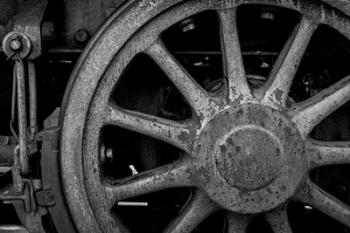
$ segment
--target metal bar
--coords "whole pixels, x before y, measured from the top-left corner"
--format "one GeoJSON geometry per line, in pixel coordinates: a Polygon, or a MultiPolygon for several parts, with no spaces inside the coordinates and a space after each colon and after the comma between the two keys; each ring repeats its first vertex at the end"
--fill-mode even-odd
{"type": "Polygon", "coordinates": [[[15,186],[15,184],[6,186],[0,190],[0,200],[3,201],[7,201],[11,202],[16,201],[22,201],[23,203],[24,210],[28,213],[33,209],[35,209],[34,204],[31,200],[33,190],[32,189],[31,185],[27,182],[19,185],[20,186],[15,186]]]}
{"type": "Polygon", "coordinates": [[[11,169],[11,167],[1,166],[0,167],[0,174],[8,173],[11,169]]]}
{"type": "Polygon", "coordinates": [[[4,225],[0,226],[0,232],[3,233],[28,233],[28,232],[23,226],[13,225],[4,225]]]}
{"type": "Polygon", "coordinates": [[[122,206],[137,207],[146,207],[148,206],[148,202],[132,202],[120,201],[119,203],[118,201],[118,206],[122,206]]]}
{"type": "Polygon", "coordinates": [[[29,170],[28,163],[27,134],[26,103],[25,77],[25,68],[23,62],[19,60],[15,62],[16,75],[17,83],[17,97],[18,117],[19,139],[19,154],[20,170],[22,175],[28,174],[29,170]]]}
{"type": "Polygon", "coordinates": [[[28,69],[29,89],[29,99],[30,113],[29,111],[30,117],[30,135],[32,139],[34,138],[38,128],[37,121],[37,87],[36,78],[35,63],[32,61],[28,61],[28,69]]]}
{"type": "Polygon", "coordinates": [[[62,47],[57,47],[53,48],[49,48],[46,52],[46,53],[51,54],[57,53],[60,54],[69,53],[78,54],[82,53],[82,49],[78,48],[70,48],[66,47],[68,48],[62,47]]]}

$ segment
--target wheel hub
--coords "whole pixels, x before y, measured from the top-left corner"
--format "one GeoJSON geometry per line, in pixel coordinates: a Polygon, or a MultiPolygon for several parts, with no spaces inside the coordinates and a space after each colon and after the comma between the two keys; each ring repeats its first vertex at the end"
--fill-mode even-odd
{"type": "Polygon", "coordinates": [[[246,126],[235,128],[233,132],[224,141],[219,147],[221,152],[220,157],[220,162],[218,165],[218,169],[221,176],[232,186],[242,190],[256,190],[269,184],[278,177],[281,171],[282,160],[281,159],[281,151],[283,150],[277,138],[270,132],[258,126],[252,125],[246,125],[246,126]]]}
{"type": "Polygon", "coordinates": [[[206,171],[202,174],[202,183],[205,189],[215,201],[224,207],[240,213],[256,213],[271,209],[286,201],[294,192],[305,171],[306,163],[302,156],[304,145],[302,138],[292,122],[280,111],[258,104],[245,104],[238,106],[234,106],[220,113],[210,121],[202,132],[196,148],[199,158],[204,157],[206,171]]]}

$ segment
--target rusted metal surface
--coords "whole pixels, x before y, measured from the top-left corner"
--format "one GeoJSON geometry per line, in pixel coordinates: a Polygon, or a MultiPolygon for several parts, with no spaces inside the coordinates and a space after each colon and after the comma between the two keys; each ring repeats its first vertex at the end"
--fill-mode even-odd
{"type": "Polygon", "coordinates": [[[76,232],[75,228],[69,213],[68,214],[67,208],[61,187],[61,182],[58,169],[58,141],[60,129],[57,126],[58,111],[55,111],[45,122],[52,122],[45,125],[46,129],[39,134],[43,142],[41,163],[43,182],[43,190],[47,190],[52,195],[49,199],[45,198],[48,202],[48,210],[50,214],[58,232],[76,232]]]}
{"type": "Polygon", "coordinates": [[[266,214],[266,219],[270,225],[273,230],[274,233],[291,233],[293,232],[290,225],[288,217],[287,207],[287,203],[267,213],[266,214]]]}
{"type": "Polygon", "coordinates": [[[29,104],[29,110],[30,108],[29,115],[29,121],[31,141],[35,138],[35,135],[38,130],[37,109],[37,77],[36,73],[35,64],[33,61],[29,61],[28,64],[28,74],[29,104]]]}
{"type": "Polygon", "coordinates": [[[29,59],[34,59],[42,54],[41,26],[47,4],[47,0],[30,0],[28,1],[24,1],[19,4],[19,9],[17,13],[13,18],[13,31],[15,32],[22,33],[28,37],[31,42],[32,46],[32,50],[31,50],[29,55],[29,59]]]}
{"type": "Polygon", "coordinates": [[[273,210],[291,199],[301,200],[350,227],[349,207],[314,186],[307,179],[310,169],[327,164],[349,162],[348,146],[331,144],[320,146],[314,141],[309,141],[308,136],[315,125],[350,99],[348,93],[349,83],[347,78],[308,100],[297,104],[289,103],[287,98],[291,84],[312,35],[320,24],[327,24],[350,38],[350,21],[344,16],[325,5],[312,3],[308,1],[185,1],[161,1],[137,1],[109,19],[90,44],[74,73],[70,88],[66,95],[62,113],[61,156],[60,165],[65,195],[76,226],[80,232],[129,232],[117,216],[111,214],[111,208],[119,201],[173,187],[196,187],[198,192],[179,217],[169,224],[166,232],[190,232],[206,217],[219,209],[225,209],[238,214],[236,219],[229,213],[229,232],[245,232],[248,220],[239,219],[246,214],[255,214],[267,211],[272,211],[267,218],[275,232],[290,232],[285,210],[273,210]],[[261,89],[253,90],[248,86],[242,62],[234,16],[236,7],[248,3],[273,4],[295,10],[303,14],[300,23],[286,44],[267,82],[261,89]],[[224,97],[211,96],[197,84],[190,75],[170,53],[161,41],[160,34],[171,25],[194,14],[210,9],[217,10],[220,20],[223,56],[228,85],[223,87],[224,97]],[[139,53],[146,53],[156,62],[191,106],[194,116],[184,122],[177,122],[127,110],[110,101],[110,96],[123,71],[134,56],[139,53]],[[100,137],[102,128],[107,125],[114,125],[156,138],[177,147],[187,154],[174,163],[144,173],[111,182],[103,176],[100,165],[100,137]],[[179,3],[183,3],[169,10],[165,10],[179,3]]]}
{"type": "Polygon", "coordinates": [[[218,12],[219,19],[221,24],[220,29],[223,56],[223,60],[225,65],[224,70],[227,77],[229,81],[229,97],[231,101],[236,100],[240,98],[251,99],[251,94],[248,86],[247,81],[245,74],[238,35],[236,21],[236,10],[223,10],[218,12]],[[233,35],[235,38],[231,39],[233,35]]]}
{"type": "MultiPolygon", "coordinates": [[[[35,201],[34,194],[35,190],[40,186],[40,180],[30,180],[32,181],[25,180],[23,184],[21,191],[14,185],[10,185],[1,190],[0,191],[0,200],[10,202],[14,205],[18,218],[25,228],[19,227],[13,228],[13,231],[8,232],[16,232],[15,229],[21,232],[25,229],[27,230],[24,232],[35,233],[45,233],[42,222],[42,216],[48,213],[43,207],[37,206],[35,201]]],[[[1,225],[0,230],[2,230],[3,225],[2,227],[1,225]]],[[[10,230],[11,228],[7,229],[10,230]]]]}
{"type": "Polygon", "coordinates": [[[204,220],[209,216],[214,213],[219,209],[217,205],[208,198],[205,193],[199,192],[195,192],[191,198],[190,202],[182,212],[163,232],[169,233],[174,232],[192,232],[196,227],[200,223],[204,220]]]}
{"type": "Polygon", "coordinates": [[[0,191],[0,200],[7,201],[21,201],[24,207],[24,211],[27,213],[31,211],[32,205],[31,207],[30,192],[31,192],[29,184],[25,184],[22,190],[18,191],[16,187],[12,186],[9,186],[0,191]]]}
{"type": "MultiPolygon", "coordinates": [[[[307,48],[312,36],[318,25],[312,20],[304,17],[294,30],[291,35],[280,54],[273,69],[270,74],[269,81],[265,84],[266,89],[267,89],[264,94],[264,102],[269,102],[270,104],[279,106],[282,105],[286,105],[291,84],[295,76],[302,58],[301,54],[303,55],[307,48]]],[[[261,89],[265,90],[265,88],[261,89]]]]}
{"type": "Polygon", "coordinates": [[[63,0],[64,4],[64,12],[61,13],[65,15],[65,21],[59,23],[64,23],[64,30],[65,42],[69,47],[73,47],[77,46],[82,42],[76,40],[76,35],[79,31],[83,30],[87,32],[92,35],[98,30],[101,25],[111,13],[115,12],[126,0],[87,0],[89,1],[81,0],[63,0]]]}
{"type": "Polygon", "coordinates": [[[26,34],[19,32],[9,32],[4,38],[2,42],[2,48],[7,57],[9,58],[18,60],[19,58],[22,59],[26,58],[30,53],[32,49],[32,44],[30,40],[26,34]]]}
{"type": "Polygon", "coordinates": [[[2,26],[1,34],[5,32],[5,24],[6,26],[8,22],[15,13],[18,3],[18,1],[9,0],[5,0],[0,2],[0,8],[2,9],[0,12],[0,23],[2,26]]]}
{"type": "Polygon", "coordinates": [[[0,226],[0,232],[5,233],[28,233],[27,228],[26,230],[23,226],[11,225],[2,225],[4,226],[0,226]]]}
{"type": "Polygon", "coordinates": [[[18,119],[19,141],[19,151],[21,171],[22,174],[29,174],[28,149],[27,128],[26,97],[26,91],[25,80],[26,82],[24,62],[18,60],[15,64],[15,71],[17,86],[17,99],[18,119]]]}
{"type": "MultiPolygon", "coordinates": [[[[44,227],[43,222],[43,216],[47,214],[47,210],[44,208],[40,206],[38,206],[29,213],[25,212],[21,203],[14,201],[13,204],[15,207],[19,219],[23,225],[27,229],[29,233],[47,233],[47,232],[44,227]]],[[[32,195],[32,204],[34,205],[35,201],[32,195]]]]}
{"type": "Polygon", "coordinates": [[[227,221],[226,232],[229,233],[242,233],[247,232],[248,226],[251,220],[251,218],[250,216],[246,216],[240,215],[234,213],[231,213],[227,214],[227,221]]]}
{"type": "Polygon", "coordinates": [[[350,208],[349,206],[323,190],[312,182],[310,179],[306,179],[300,187],[298,191],[295,196],[296,200],[299,200],[313,207],[327,215],[347,226],[350,226],[350,208]]]}
{"type": "MultiPolygon", "coordinates": [[[[27,121],[26,80],[27,76],[29,76],[29,87],[30,119],[31,133],[30,138],[33,142],[37,126],[36,117],[37,112],[36,103],[36,86],[34,66],[32,62],[26,67],[26,63],[21,60],[24,59],[33,59],[37,57],[41,54],[41,23],[46,6],[46,1],[27,1],[26,3],[21,5],[21,9],[18,14],[14,17],[14,27],[13,31],[7,34],[3,40],[2,44],[3,50],[9,59],[11,58],[15,60],[14,73],[15,84],[13,88],[17,90],[18,130],[19,134],[18,138],[19,154],[20,159],[19,164],[22,175],[29,175],[29,164],[28,160],[29,154],[29,145],[35,143],[30,143],[27,133],[27,121]],[[28,75],[27,75],[27,69],[28,67],[28,75]]],[[[32,153],[36,150],[34,145],[32,153]]]]}

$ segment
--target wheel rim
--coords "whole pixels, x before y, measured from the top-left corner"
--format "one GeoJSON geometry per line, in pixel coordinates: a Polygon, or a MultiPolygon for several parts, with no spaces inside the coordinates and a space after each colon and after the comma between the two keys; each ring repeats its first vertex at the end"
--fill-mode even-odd
{"type": "MultiPolygon", "coordinates": [[[[109,20],[87,55],[86,60],[78,69],[78,74],[69,96],[63,121],[61,163],[65,193],[73,216],[82,232],[95,231],[114,232],[127,231],[117,217],[111,213],[111,208],[117,201],[151,192],[174,187],[198,187],[197,191],[181,215],[170,224],[164,232],[189,232],[208,216],[222,207],[236,213],[228,215],[228,232],[245,232],[249,218],[239,214],[267,212],[265,217],[275,232],[291,232],[284,204],[291,198],[306,203],[349,226],[350,209],[312,183],[307,175],[310,170],[323,165],[346,163],[350,161],[347,144],[323,144],[309,139],[308,135],[319,122],[350,99],[348,77],[306,101],[295,104],[288,104],[288,93],[299,64],[313,33],[320,24],[326,24],[336,29],[349,39],[350,22],[339,14],[320,4],[284,2],[278,5],[301,12],[301,20],[283,49],[268,80],[263,87],[251,91],[246,81],[236,29],[235,10],[239,4],[228,1],[190,1],[177,6],[154,19],[154,15],[176,3],[161,1],[155,3],[145,2],[132,4],[121,22],[109,20]],[[211,9],[217,10],[220,21],[227,85],[225,98],[212,97],[196,83],[167,50],[159,37],[160,33],[173,24],[194,14],[211,9]],[[122,72],[133,56],[142,52],[148,54],[159,65],[182,94],[193,109],[195,118],[184,122],[176,122],[126,110],[109,101],[110,95],[122,72]],[[188,155],[184,159],[131,179],[126,179],[113,185],[102,181],[99,164],[99,142],[101,128],[106,125],[114,125],[151,136],[180,148],[188,155]],[[148,20],[152,21],[128,39],[135,31],[148,20]],[[265,151],[263,159],[256,155],[261,151],[265,151]],[[242,169],[234,164],[243,164],[242,169]],[[237,152],[232,159],[232,151],[237,152]],[[85,176],[85,180],[78,179],[85,176]]],[[[258,3],[274,4],[273,0],[258,3]]]]}

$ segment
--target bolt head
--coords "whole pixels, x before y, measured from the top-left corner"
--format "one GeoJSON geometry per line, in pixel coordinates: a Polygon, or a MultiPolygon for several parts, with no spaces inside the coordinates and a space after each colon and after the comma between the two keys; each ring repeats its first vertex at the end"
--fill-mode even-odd
{"type": "Polygon", "coordinates": [[[113,158],[113,152],[112,148],[108,148],[106,151],[106,158],[110,160],[114,159],[113,158]]]}
{"type": "Polygon", "coordinates": [[[261,14],[261,18],[265,20],[274,20],[275,19],[275,15],[271,12],[264,12],[261,14]]]}
{"type": "Polygon", "coordinates": [[[80,43],[84,43],[88,41],[89,37],[89,32],[87,30],[83,29],[79,29],[75,34],[75,40],[80,43]]]}
{"type": "Polygon", "coordinates": [[[18,51],[22,49],[22,43],[19,38],[15,38],[17,39],[13,39],[10,43],[10,48],[14,51],[18,51]]]}

